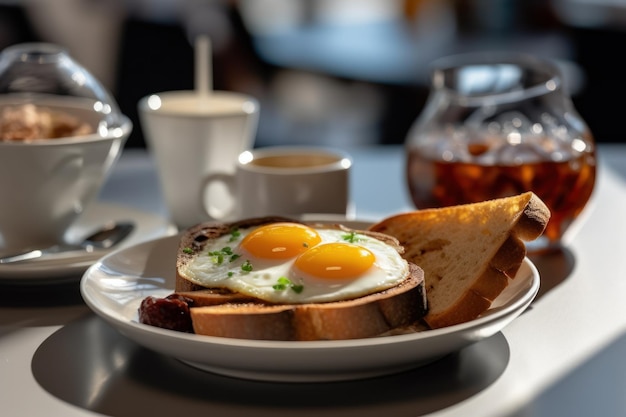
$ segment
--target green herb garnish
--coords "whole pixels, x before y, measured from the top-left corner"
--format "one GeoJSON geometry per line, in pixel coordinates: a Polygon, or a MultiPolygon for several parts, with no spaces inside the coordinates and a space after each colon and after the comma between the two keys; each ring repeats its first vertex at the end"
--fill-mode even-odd
{"type": "Polygon", "coordinates": [[[357,242],[360,240],[361,240],[356,232],[352,232],[342,235],[342,239],[348,242],[353,243],[357,242]]]}
{"type": "Polygon", "coordinates": [[[241,234],[238,229],[233,229],[230,233],[230,237],[229,242],[233,242],[237,240],[240,236],[241,234]]]}
{"type": "Polygon", "coordinates": [[[249,272],[253,270],[253,268],[249,260],[246,260],[241,266],[242,271],[247,272],[249,272]]]}
{"type": "Polygon", "coordinates": [[[225,258],[225,257],[229,257],[229,262],[232,262],[241,256],[232,252],[232,247],[226,246],[218,251],[214,251],[208,252],[208,255],[212,257],[213,263],[218,264],[222,264],[225,258]]]}
{"type": "Polygon", "coordinates": [[[273,285],[273,289],[277,291],[283,291],[289,288],[295,292],[300,294],[303,290],[303,285],[299,285],[293,284],[293,282],[287,278],[285,277],[282,277],[278,278],[277,283],[273,285]]]}
{"type": "Polygon", "coordinates": [[[220,251],[213,251],[208,253],[208,255],[213,259],[211,259],[214,264],[221,265],[223,262],[224,258],[224,254],[220,251]]]}
{"type": "Polygon", "coordinates": [[[194,251],[190,248],[188,247],[184,247],[186,248],[183,248],[183,252],[186,254],[192,254],[193,252],[194,251]]]}
{"type": "Polygon", "coordinates": [[[282,291],[286,289],[287,287],[291,282],[290,280],[285,277],[280,277],[279,279],[278,277],[277,283],[273,285],[273,289],[278,291],[282,291]]]}

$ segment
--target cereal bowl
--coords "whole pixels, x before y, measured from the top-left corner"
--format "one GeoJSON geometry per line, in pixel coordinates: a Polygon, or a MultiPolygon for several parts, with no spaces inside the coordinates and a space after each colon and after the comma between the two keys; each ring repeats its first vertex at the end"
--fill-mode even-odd
{"type": "Polygon", "coordinates": [[[116,103],[105,89],[91,74],[69,57],[61,47],[49,44],[24,44],[6,48],[0,57],[0,198],[3,204],[0,213],[0,252],[5,253],[20,250],[37,248],[63,242],[65,233],[97,195],[119,156],[132,129],[132,122],[119,112],[116,103]]]}

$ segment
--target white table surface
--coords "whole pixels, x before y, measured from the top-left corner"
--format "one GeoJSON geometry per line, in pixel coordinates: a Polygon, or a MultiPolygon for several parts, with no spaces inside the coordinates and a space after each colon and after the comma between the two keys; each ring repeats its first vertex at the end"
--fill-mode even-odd
{"type": "MultiPolygon", "coordinates": [[[[0,416],[153,416],[202,414],[219,416],[372,415],[414,416],[418,415],[449,416],[626,416],[626,274],[623,264],[626,257],[626,224],[621,218],[626,211],[626,145],[604,145],[600,147],[600,167],[598,185],[585,216],[568,237],[573,265],[567,273],[563,258],[537,261],[542,277],[542,290],[529,309],[500,333],[435,364],[400,375],[365,381],[315,385],[296,385],[250,382],[212,375],[178,364],[140,347],[116,332],[90,311],[81,301],[77,283],[34,288],[0,285],[0,416]],[[18,305],[21,298],[30,301],[31,290],[35,301],[18,305]]],[[[349,149],[354,158],[352,189],[357,218],[372,219],[412,208],[404,184],[402,147],[349,149]]],[[[100,196],[102,201],[162,216],[166,215],[152,162],[143,151],[127,149],[100,196]]]]}

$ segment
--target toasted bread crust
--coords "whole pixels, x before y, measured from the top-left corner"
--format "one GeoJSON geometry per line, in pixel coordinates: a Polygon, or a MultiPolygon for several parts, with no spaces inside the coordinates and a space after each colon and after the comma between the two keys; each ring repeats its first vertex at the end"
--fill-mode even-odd
{"type": "Polygon", "coordinates": [[[528,199],[514,227],[513,233],[522,240],[529,242],[534,240],[543,234],[551,215],[550,211],[543,201],[538,196],[531,192],[521,195],[522,199],[528,199]]]}
{"type": "MultiPolygon", "coordinates": [[[[226,304],[227,303],[259,303],[258,299],[240,293],[234,292],[224,288],[202,288],[195,290],[190,290],[176,291],[176,293],[194,301],[194,306],[197,307],[226,304]]],[[[198,286],[195,283],[194,286],[198,286]]]]}
{"type": "Polygon", "coordinates": [[[427,209],[392,216],[374,225],[369,229],[395,236],[405,248],[404,258],[424,268],[429,311],[424,319],[431,328],[439,328],[472,320],[488,309],[493,301],[506,287],[510,279],[515,276],[526,255],[525,241],[534,240],[542,234],[550,218],[550,211],[532,191],[521,195],[478,203],[435,209],[427,209]]]}
{"type": "Polygon", "coordinates": [[[289,305],[276,305],[272,306],[254,303],[248,303],[238,304],[229,303],[217,306],[191,308],[190,313],[195,334],[223,337],[260,340],[295,340],[293,324],[292,326],[294,311],[289,305]]]}

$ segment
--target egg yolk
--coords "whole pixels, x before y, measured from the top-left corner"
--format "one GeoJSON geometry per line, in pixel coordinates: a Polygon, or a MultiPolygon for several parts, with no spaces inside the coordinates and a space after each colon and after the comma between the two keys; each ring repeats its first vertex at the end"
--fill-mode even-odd
{"type": "Polygon", "coordinates": [[[305,252],[296,259],[294,265],[301,271],[316,277],[331,279],[345,279],[357,277],[369,269],[373,264],[375,260],[375,255],[367,249],[361,246],[344,243],[326,243],[314,247],[305,252]]]}
{"type": "Polygon", "coordinates": [[[251,255],[257,258],[264,259],[287,259],[295,257],[321,242],[321,236],[313,229],[304,225],[293,223],[274,223],[268,225],[262,226],[245,236],[240,245],[240,246],[251,255]]]}

